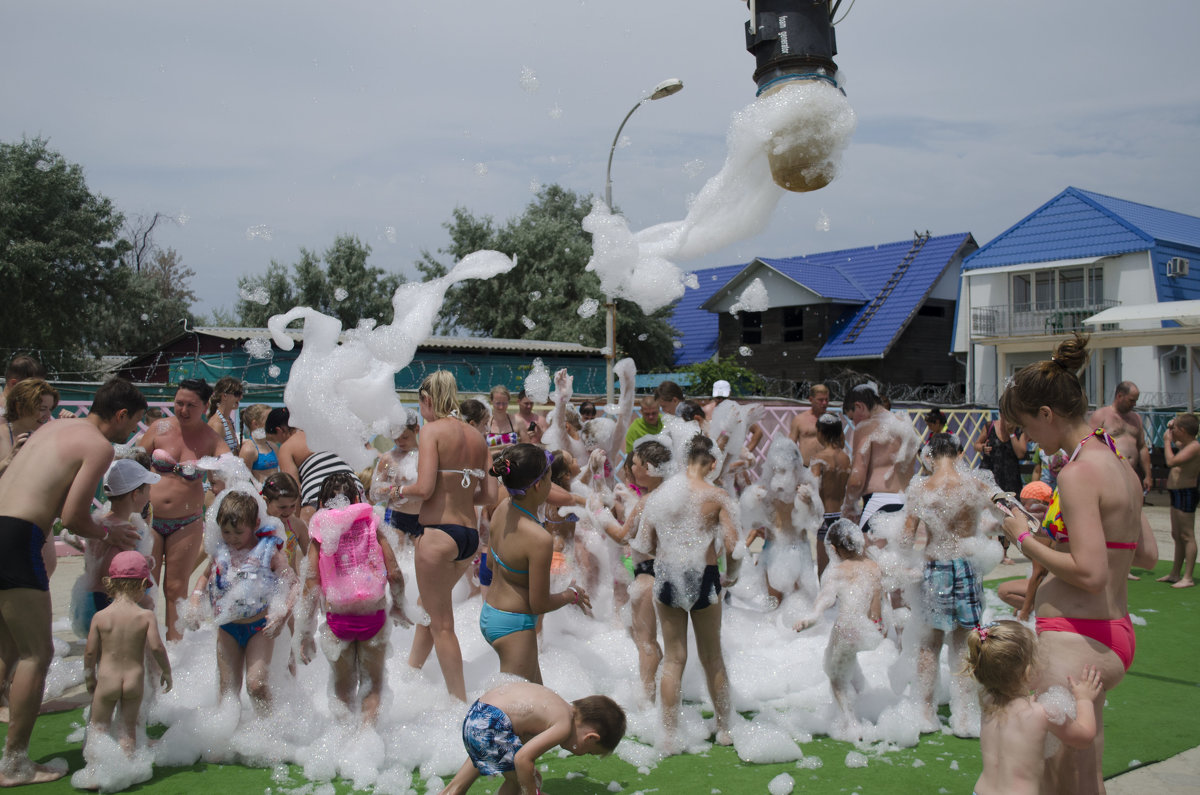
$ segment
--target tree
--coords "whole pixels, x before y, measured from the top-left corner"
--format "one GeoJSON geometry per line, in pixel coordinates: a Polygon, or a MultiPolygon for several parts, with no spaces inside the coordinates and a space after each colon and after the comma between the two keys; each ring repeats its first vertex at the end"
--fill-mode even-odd
{"type": "Polygon", "coordinates": [[[183,265],[177,252],[169,248],[164,251],[151,243],[149,257],[142,263],[140,273],[133,264],[122,265],[115,271],[112,283],[113,294],[117,298],[98,307],[87,326],[93,334],[95,348],[106,353],[138,353],[152,349],[183,330],[185,322],[194,325],[195,317],[190,309],[197,298],[188,285],[195,272],[183,265]]]}
{"type": "Polygon", "coordinates": [[[59,153],[49,149],[47,140],[39,137],[16,144],[0,143],[0,278],[5,286],[5,310],[0,315],[0,339],[12,349],[33,351],[51,371],[76,367],[103,352],[100,337],[88,329],[97,307],[116,300],[124,280],[119,261],[129,245],[119,235],[123,217],[108,198],[89,190],[81,166],[67,162],[59,153]]]}
{"type": "Polygon", "coordinates": [[[372,319],[382,323],[391,323],[393,313],[391,299],[404,277],[366,265],[372,249],[353,235],[340,235],[324,253],[323,259],[302,246],[299,261],[292,266],[290,276],[288,266],[273,260],[264,275],[239,277],[239,298],[235,311],[244,327],[265,327],[270,316],[285,312],[296,306],[308,306],[340,319],[344,327],[354,328],[361,319],[372,319]]]}
{"type": "Polygon", "coordinates": [[[710,395],[713,383],[719,380],[729,381],[733,397],[749,395],[762,394],[765,387],[765,381],[761,376],[738,363],[735,357],[730,356],[722,359],[713,359],[702,361],[680,368],[675,372],[691,376],[685,389],[689,394],[700,395],[710,395]]]}
{"type": "MultiPolygon", "coordinates": [[[[493,249],[517,258],[514,270],[492,280],[469,280],[449,290],[437,325],[442,334],[459,330],[505,338],[569,341],[600,347],[605,345],[604,299],[596,274],[584,271],[592,253],[591,239],[580,224],[591,208],[592,196],[581,196],[556,184],[540,189],[521,216],[498,228],[490,216],[476,217],[463,207],[454,209],[451,220],[443,224],[450,236],[450,245],[437,251],[457,261],[475,250],[493,249]],[[590,317],[582,317],[578,310],[589,298],[602,304],[590,317]]],[[[617,301],[617,344],[619,356],[632,356],[643,372],[671,367],[674,331],[668,323],[669,307],[646,316],[636,304],[621,299],[617,301]]],[[[416,265],[426,280],[445,275],[449,268],[425,250],[416,265]]]]}

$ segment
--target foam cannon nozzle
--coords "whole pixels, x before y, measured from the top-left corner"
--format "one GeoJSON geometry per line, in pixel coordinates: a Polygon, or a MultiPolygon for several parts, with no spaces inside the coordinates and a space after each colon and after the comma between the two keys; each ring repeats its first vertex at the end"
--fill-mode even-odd
{"type": "MultiPolygon", "coordinates": [[[[785,87],[799,82],[820,83],[845,95],[838,83],[838,68],[832,57],[837,53],[830,1],[826,0],[749,0],[750,18],[746,24],[746,47],[756,58],[757,67],[753,75],[760,97],[771,96],[785,87]]],[[[825,186],[833,178],[833,169],[824,167],[832,155],[822,141],[814,142],[802,134],[789,136],[785,134],[767,151],[773,180],[784,189],[800,192],[815,190],[825,186]]]]}

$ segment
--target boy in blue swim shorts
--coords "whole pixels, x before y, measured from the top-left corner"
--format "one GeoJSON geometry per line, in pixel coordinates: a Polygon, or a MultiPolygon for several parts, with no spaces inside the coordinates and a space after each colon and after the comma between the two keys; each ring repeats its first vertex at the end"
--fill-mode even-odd
{"type": "Polygon", "coordinates": [[[503,775],[505,780],[496,795],[540,794],[540,778],[534,766],[538,757],[558,746],[575,755],[593,754],[605,756],[613,751],[625,733],[626,717],[622,708],[606,696],[596,695],[568,702],[546,687],[528,682],[513,682],[489,690],[471,705],[463,724],[463,741],[469,757],[441,795],[463,795],[480,775],[503,775]]]}

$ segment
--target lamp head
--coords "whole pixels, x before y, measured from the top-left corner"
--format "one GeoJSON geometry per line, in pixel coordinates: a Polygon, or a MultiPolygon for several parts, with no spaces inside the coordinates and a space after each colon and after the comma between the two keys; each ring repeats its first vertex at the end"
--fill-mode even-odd
{"type": "Polygon", "coordinates": [[[647,98],[649,100],[658,100],[672,95],[682,90],[684,86],[683,82],[679,79],[671,78],[663,81],[657,85],[653,91],[647,98]]]}

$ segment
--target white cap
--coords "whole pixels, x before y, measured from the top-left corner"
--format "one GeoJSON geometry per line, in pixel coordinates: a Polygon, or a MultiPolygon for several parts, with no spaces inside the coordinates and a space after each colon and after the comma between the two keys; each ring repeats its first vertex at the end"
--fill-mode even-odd
{"type": "Polygon", "coordinates": [[[731,393],[731,384],[726,380],[718,380],[713,383],[712,390],[712,397],[729,397],[731,393]]]}
{"type": "Polygon", "coordinates": [[[109,496],[120,496],[130,493],[140,486],[157,483],[161,479],[159,475],[149,471],[134,459],[118,459],[111,464],[104,478],[104,492],[109,496]]]}

